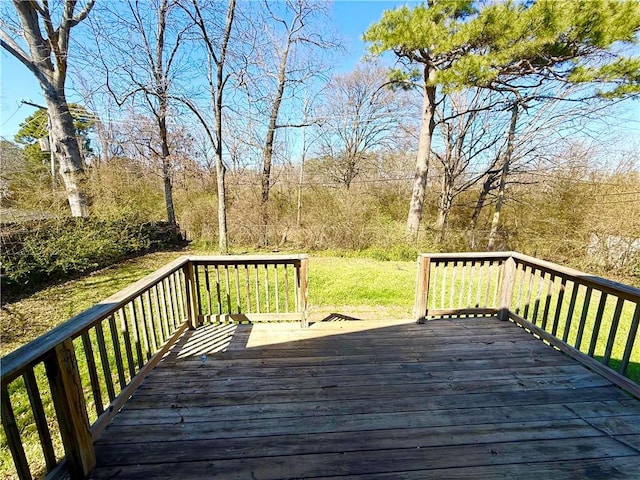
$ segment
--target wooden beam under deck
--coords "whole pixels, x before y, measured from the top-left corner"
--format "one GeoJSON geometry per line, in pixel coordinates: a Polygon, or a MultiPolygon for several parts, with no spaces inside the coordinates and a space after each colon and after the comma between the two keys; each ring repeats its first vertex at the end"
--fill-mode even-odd
{"type": "Polygon", "coordinates": [[[503,478],[534,479],[581,479],[640,478],[640,403],[599,375],[547,345],[513,323],[490,318],[428,320],[423,326],[407,321],[354,321],[317,323],[304,330],[296,324],[220,325],[188,330],[145,381],[96,442],[97,467],[93,479],[162,478],[279,479],[283,478],[450,479],[503,478]]]}

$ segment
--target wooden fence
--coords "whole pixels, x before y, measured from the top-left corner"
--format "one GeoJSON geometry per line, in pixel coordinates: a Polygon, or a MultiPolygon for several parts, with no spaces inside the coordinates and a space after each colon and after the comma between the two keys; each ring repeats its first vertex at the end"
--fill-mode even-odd
{"type": "Polygon", "coordinates": [[[494,253],[424,254],[419,256],[414,309],[414,317],[419,323],[434,317],[455,316],[497,315],[504,320],[512,320],[555,347],[563,351],[640,398],[640,289],[618,283],[514,252],[494,253]]]}
{"type": "Polygon", "coordinates": [[[1,417],[7,444],[11,452],[18,478],[27,479],[47,473],[51,477],[69,473],[74,478],[86,478],[95,466],[93,442],[153,368],[186,329],[196,327],[206,320],[298,320],[307,326],[307,255],[291,256],[261,256],[181,257],[8,355],[2,359],[1,392],[1,417]],[[23,438],[31,428],[36,430],[32,436],[33,441],[25,442],[23,438]]]}

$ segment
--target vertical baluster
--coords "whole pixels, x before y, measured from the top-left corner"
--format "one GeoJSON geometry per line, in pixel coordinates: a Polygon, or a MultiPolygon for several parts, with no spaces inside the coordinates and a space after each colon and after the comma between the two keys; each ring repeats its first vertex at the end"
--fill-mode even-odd
{"type": "Polygon", "coordinates": [[[153,288],[153,292],[154,306],[156,313],[155,320],[161,340],[158,347],[161,347],[169,336],[169,332],[167,323],[165,322],[165,318],[163,313],[162,304],[160,296],[160,291],[159,284],[156,284],[153,288]]]}
{"type": "Polygon", "coordinates": [[[121,333],[125,347],[125,351],[127,359],[129,374],[132,379],[136,374],[130,335],[126,315],[124,307],[117,312],[121,323],[121,333]]]}
{"type": "Polygon", "coordinates": [[[174,276],[175,288],[175,294],[177,302],[176,305],[176,310],[178,314],[178,326],[180,326],[187,320],[187,316],[185,310],[185,306],[186,284],[183,279],[184,273],[182,269],[175,272],[174,276]]]}
{"type": "Polygon", "coordinates": [[[487,278],[486,289],[485,294],[484,307],[490,307],[489,301],[493,276],[493,263],[494,262],[490,261],[485,262],[486,266],[487,278]]]}
{"type": "Polygon", "coordinates": [[[568,342],[569,335],[571,331],[571,327],[573,322],[573,316],[578,293],[580,285],[573,281],[572,284],[572,290],[568,309],[565,322],[565,326],[562,338],[562,341],[568,342]]]}
{"type": "Polygon", "coordinates": [[[279,298],[279,279],[278,270],[278,266],[277,262],[274,266],[275,288],[274,286],[275,294],[275,303],[276,313],[280,313],[279,298]]]}
{"type": "MultiPolygon", "coordinates": [[[[496,282],[493,288],[493,301],[490,303],[495,307],[498,303],[498,293],[501,287],[504,280],[502,277],[503,268],[500,262],[494,262],[493,264],[495,272],[494,274],[496,278],[496,282]]],[[[513,287],[510,287],[509,290],[513,292],[513,287]]],[[[509,299],[509,304],[511,304],[511,299],[509,299]]]]}
{"type": "Polygon", "coordinates": [[[637,337],[640,321],[640,303],[636,303],[636,306],[633,317],[628,334],[626,343],[619,371],[622,375],[626,375],[626,373],[635,341],[639,339],[637,337]]]}
{"type": "Polygon", "coordinates": [[[442,287],[441,296],[441,307],[443,310],[446,306],[446,292],[447,270],[448,264],[445,260],[442,264],[442,284],[441,289],[442,287]]]}
{"type": "Polygon", "coordinates": [[[137,298],[138,302],[138,306],[140,310],[140,323],[142,327],[142,332],[146,354],[146,359],[148,360],[151,358],[152,354],[153,345],[151,340],[153,337],[150,333],[148,328],[147,315],[145,310],[143,293],[137,298]]]}
{"type": "Polygon", "coordinates": [[[251,305],[250,290],[250,286],[249,265],[247,264],[244,265],[245,279],[245,285],[246,309],[246,313],[251,313],[252,310],[251,305]]]}
{"type": "Polygon", "coordinates": [[[458,301],[458,308],[465,308],[464,299],[466,279],[467,262],[462,260],[460,268],[460,281],[458,301]]]}
{"type": "Polygon", "coordinates": [[[157,333],[154,322],[153,317],[152,303],[150,290],[149,288],[146,292],[147,308],[142,301],[143,310],[145,313],[145,319],[149,328],[149,335],[151,342],[152,349],[150,353],[155,354],[161,342],[158,342],[157,333]]]}
{"type": "Polygon", "coordinates": [[[197,307],[197,303],[196,298],[199,294],[196,290],[195,280],[196,276],[195,269],[195,262],[188,260],[183,265],[181,276],[183,283],[183,288],[181,292],[183,295],[183,304],[182,304],[185,322],[187,323],[190,330],[196,330],[200,325],[200,312],[197,307]]]}
{"type": "Polygon", "coordinates": [[[124,389],[127,383],[125,376],[123,363],[123,359],[120,344],[119,336],[118,334],[114,316],[112,314],[108,319],[109,326],[111,335],[112,344],[114,349],[114,353],[118,378],[120,386],[120,390],[124,389]]]}
{"type": "Polygon", "coordinates": [[[557,336],[557,332],[559,327],[559,323],[561,312],[563,306],[564,294],[566,287],[567,279],[562,276],[560,284],[554,317],[552,329],[552,335],[557,336]]]}
{"type": "Polygon", "coordinates": [[[134,341],[138,369],[142,368],[144,363],[142,349],[139,327],[138,322],[137,314],[135,306],[135,299],[132,299],[129,303],[130,316],[133,329],[134,341]]]}
{"type": "Polygon", "coordinates": [[[265,289],[266,309],[266,313],[270,313],[271,309],[270,308],[270,304],[269,283],[269,278],[268,265],[266,264],[264,265],[265,283],[265,289]]]}
{"type": "Polygon", "coordinates": [[[210,277],[209,266],[204,264],[205,284],[207,298],[208,312],[211,315],[213,315],[212,303],[212,299],[210,283],[210,277]]]}
{"type": "Polygon", "coordinates": [[[449,294],[449,308],[455,308],[454,298],[455,298],[456,281],[458,266],[458,262],[454,261],[451,262],[452,270],[452,276],[449,294]]]}
{"type": "Polygon", "coordinates": [[[547,291],[545,297],[545,302],[543,312],[542,324],[541,329],[546,330],[551,301],[555,284],[555,274],[550,273],[549,279],[549,283],[547,285],[547,291]]]}
{"type": "Polygon", "coordinates": [[[97,323],[95,327],[99,353],[109,400],[112,401],[115,399],[115,393],[112,376],[106,346],[103,329],[101,323],[97,323]]]}
{"type": "Polygon", "coordinates": [[[530,320],[530,317],[528,316],[531,305],[531,301],[533,293],[534,287],[534,282],[536,274],[536,271],[534,267],[530,265],[529,275],[529,279],[527,291],[527,296],[526,303],[524,308],[523,317],[526,319],[530,320]]]}
{"type": "Polygon", "coordinates": [[[222,299],[220,278],[219,265],[215,265],[216,273],[216,289],[217,301],[218,315],[222,315],[223,311],[222,306],[222,299]]]}
{"type": "Polygon", "coordinates": [[[620,319],[624,302],[624,299],[618,298],[612,320],[611,326],[608,337],[604,356],[603,363],[608,366],[610,362],[611,356],[620,319]]]}
{"type": "Polygon", "coordinates": [[[294,300],[295,304],[295,309],[296,313],[301,311],[300,310],[299,305],[299,300],[300,296],[298,290],[300,285],[299,270],[299,264],[295,264],[297,265],[294,265],[294,284],[295,296],[294,300]]]}
{"type": "Polygon", "coordinates": [[[179,319],[179,313],[177,309],[178,305],[177,293],[176,280],[176,271],[170,275],[166,278],[169,295],[169,304],[171,313],[172,323],[172,331],[174,331],[180,326],[179,319]]]}
{"type": "Polygon", "coordinates": [[[259,267],[257,263],[255,266],[254,264],[255,270],[255,276],[256,306],[256,313],[260,314],[261,310],[260,309],[260,298],[259,277],[259,267]]]}
{"type": "Polygon", "coordinates": [[[158,324],[156,312],[154,309],[154,295],[152,295],[152,286],[147,291],[148,317],[147,317],[150,322],[152,337],[155,341],[154,352],[162,345],[163,341],[161,329],[158,328],[158,324]]]}
{"type": "Polygon", "coordinates": [[[87,361],[87,365],[95,408],[97,416],[100,416],[104,411],[104,406],[102,400],[102,396],[93,349],[90,337],[88,332],[84,332],[81,336],[85,357],[87,361]]]}
{"type": "MultiPolygon", "coordinates": [[[[195,314],[199,316],[204,314],[202,304],[202,295],[200,278],[199,265],[194,263],[192,264],[194,276],[195,290],[195,297],[194,299],[197,313],[195,314]]],[[[195,322],[199,324],[199,320],[195,322]]]]}
{"type": "Polygon", "coordinates": [[[527,266],[519,263],[518,267],[520,270],[519,282],[518,289],[518,293],[516,302],[515,313],[518,314],[520,313],[522,306],[523,292],[524,288],[523,287],[525,282],[526,274],[526,270],[527,266]]]}
{"type": "Polygon", "coordinates": [[[239,268],[239,265],[236,264],[234,267],[235,286],[236,296],[236,313],[242,313],[241,299],[240,292],[239,268]]]}
{"type": "Polygon", "coordinates": [[[601,292],[600,300],[596,316],[591,338],[588,354],[590,356],[594,356],[596,346],[597,346],[600,329],[608,295],[607,293],[601,292]]]}
{"type": "Polygon", "coordinates": [[[185,307],[186,307],[186,294],[187,284],[184,277],[184,270],[182,269],[175,272],[176,296],[178,301],[176,305],[179,317],[179,321],[180,325],[188,320],[188,318],[185,307]]]}
{"type": "Polygon", "coordinates": [[[162,313],[164,318],[167,334],[167,338],[169,338],[172,332],[172,328],[170,316],[170,310],[168,306],[168,296],[166,288],[165,279],[162,279],[158,284],[159,301],[160,301],[162,313]]]}
{"type": "Polygon", "coordinates": [[[483,277],[482,272],[483,262],[479,261],[476,266],[477,279],[476,284],[476,297],[475,308],[479,308],[480,306],[481,293],[482,287],[483,277]]]}
{"type": "Polygon", "coordinates": [[[285,303],[285,313],[289,313],[290,310],[289,305],[289,287],[288,274],[289,266],[285,264],[284,269],[284,281],[285,303]]]}
{"type": "Polygon", "coordinates": [[[155,283],[157,284],[153,287],[154,295],[153,295],[155,307],[157,314],[157,323],[159,327],[159,331],[161,338],[160,346],[164,343],[169,336],[169,332],[168,323],[166,320],[164,313],[164,309],[161,307],[162,303],[160,295],[160,283],[155,283]]]}
{"type": "Polygon", "coordinates": [[[584,300],[582,312],[577,334],[575,347],[579,350],[581,345],[582,340],[591,300],[592,291],[592,287],[587,287],[584,300]]]}
{"type": "Polygon", "coordinates": [[[33,414],[36,426],[38,432],[47,470],[49,472],[55,467],[57,463],[46,416],[43,406],[41,397],[34,371],[31,367],[25,371],[23,376],[27,393],[33,414]]]}
{"type": "Polygon", "coordinates": [[[1,394],[0,403],[1,415],[1,420],[6,436],[6,440],[12,455],[18,476],[22,480],[29,480],[32,478],[20,435],[11,403],[9,393],[6,385],[2,385],[0,389],[1,394]]]}
{"type": "Polygon", "coordinates": [[[466,308],[472,308],[472,299],[474,279],[474,275],[473,275],[475,268],[475,260],[471,260],[468,264],[468,284],[467,293],[466,308]]]}
{"type": "Polygon", "coordinates": [[[299,277],[300,282],[298,292],[300,298],[299,302],[301,313],[301,327],[306,328],[309,326],[308,321],[308,258],[304,258],[300,260],[299,269],[300,270],[299,277]]]}
{"type": "Polygon", "coordinates": [[[543,288],[546,283],[546,272],[540,271],[537,288],[536,291],[536,295],[534,304],[534,308],[532,316],[532,323],[537,324],[538,315],[542,292],[543,288]]]}
{"type": "Polygon", "coordinates": [[[224,264],[225,276],[225,289],[226,289],[225,293],[227,305],[227,313],[231,314],[233,312],[231,299],[230,286],[229,274],[228,265],[224,264]]]}

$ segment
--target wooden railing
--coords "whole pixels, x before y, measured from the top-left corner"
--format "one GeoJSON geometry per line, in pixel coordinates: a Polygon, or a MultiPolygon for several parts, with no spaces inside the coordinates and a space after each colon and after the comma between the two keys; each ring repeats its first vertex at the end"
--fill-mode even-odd
{"type": "Polygon", "coordinates": [[[427,254],[419,255],[414,316],[419,323],[434,317],[455,316],[497,315],[504,320],[511,320],[598,372],[640,398],[640,289],[618,283],[514,252],[487,253],[427,254]]]}
{"type": "Polygon", "coordinates": [[[308,258],[305,254],[294,256],[233,256],[211,257],[191,257],[195,287],[197,292],[195,305],[198,322],[208,321],[219,322],[232,321],[236,322],[249,321],[301,321],[303,326],[307,327],[307,293],[308,258]]]}
{"type": "Polygon", "coordinates": [[[153,368],[187,328],[194,328],[206,320],[298,320],[307,325],[307,256],[293,256],[181,257],[8,355],[2,359],[1,390],[1,413],[6,443],[11,452],[18,478],[27,479],[45,474],[53,477],[68,472],[72,478],[86,478],[95,466],[93,442],[153,368]],[[254,305],[256,311],[269,315],[252,315],[254,305]],[[250,280],[255,290],[247,286],[250,280]]]}

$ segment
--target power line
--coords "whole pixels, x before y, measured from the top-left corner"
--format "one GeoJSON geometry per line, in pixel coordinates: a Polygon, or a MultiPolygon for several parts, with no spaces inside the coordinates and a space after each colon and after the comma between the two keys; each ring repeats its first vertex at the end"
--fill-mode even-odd
{"type": "Polygon", "coordinates": [[[22,107],[22,103],[20,103],[15,111],[3,122],[1,126],[4,127],[18,112],[21,108],[22,107]]]}

